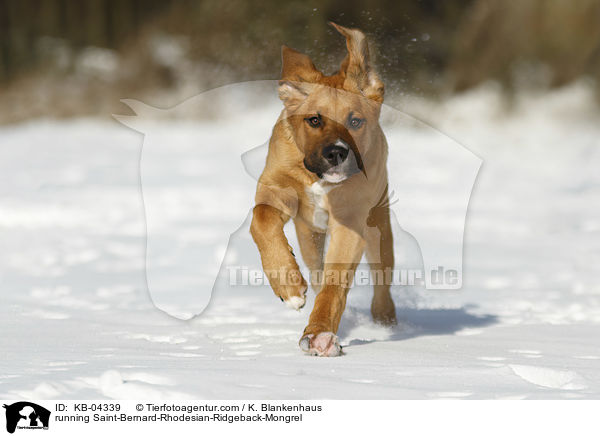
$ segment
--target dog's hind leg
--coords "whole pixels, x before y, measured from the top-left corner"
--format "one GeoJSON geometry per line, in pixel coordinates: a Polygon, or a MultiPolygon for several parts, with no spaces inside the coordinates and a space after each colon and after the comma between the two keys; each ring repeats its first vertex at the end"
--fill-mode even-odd
{"type": "Polygon", "coordinates": [[[385,204],[382,206],[377,206],[372,209],[367,222],[367,226],[365,234],[366,244],[366,255],[370,266],[374,292],[371,307],[372,318],[375,322],[384,325],[394,325],[397,323],[394,303],[390,293],[390,289],[392,278],[392,271],[394,267],[393,238],[391,227],[389,208],[385,204]]]}
{"type": "Polygon", "coordinates": [[[297,236],[303,260],[310,270],[310,282],[311,286],[316,293],[320,292],[323,280],[323,253],[326,235],[325,233],[317,232],[313,231],[301,218],[296,218],[294,221],[297,236]]]}

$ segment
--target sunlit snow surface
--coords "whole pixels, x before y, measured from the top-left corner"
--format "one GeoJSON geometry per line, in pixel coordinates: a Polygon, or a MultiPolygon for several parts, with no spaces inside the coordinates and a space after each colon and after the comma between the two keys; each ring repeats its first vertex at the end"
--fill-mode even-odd
{"type": "MultiPolygon", "coordinates": [[[[146,219],[140,180],[141,135],[118,123],[93,120],[38,121],[0,128],[0,319],[1,326],[0,397],[10,400],[112,398],[177,399],[182,398],[599,398],[600,383],[600,123],[585,85],[577,85],[542,96],[530,95],[517,99],[513,112],[505,113],[496,91],[485,87],[442,103],[407,100],[401,110],[423,120],[466,147],[484,160],[470,202],[465,233],[463,290],[429,291],[414,288],[393,290],[400,324],[390,331],[370,323],[370,288],[352,289],[339,333],[346,354],[336,359],[303,356],[297,343],[314,300],[313,293],[301,313],[288,309],[267,286],[229,286],[227,274],[220,276],[207,309],[191,321],[180,321],[155,308],[146,289],[146,219]]],[[[254,128],[251,117],[231,133],[235,141],[203,147],[201,154],[190,151],[189,164],[171,185],[162,180],[143,184],[171,201],[172,210],[193,206],[194,195],[214,199],[215,208],[196,210],[197,220],[213,223],[201,231],[195,222],[180,228],[177,238],[198,241],[215,259],[259,269],[259,257],[248,233],[248,222],[233,214],[229,201],[251,207],[255,180],[243,170],[241,154],[267,141],[271,131],[254,128]],[[228,249],[217,236],[230,229],[238,229],[228,249]],[[206,176],[202,187],[197,184],[198,175],[206,176]],[[227,188],[245,185],[246,192],[227,188]]],[[[174,119],[156,124],[153,130],[176,149],[197,133],[207,135],[226,126],[218,119],[193,122],[174,119]]],[[[165,274],[159,278],[174,288],[172,311],[187,315],[184,299],[177,295],[178,275],[165,274]]],[[[277,104],[252,104],[256,119],[276,120],[277,104]]],[[[395,134],[426,144],[429,129],[416,127],[395,134]]],[[[403,156],[390,152],[390,170],[403,170],[403,156]]],[[[298,246],[291,227],[287,229],[292,245],[298,246]]],[[[442,193],[431,204],[444,204],[442,193]]]]}

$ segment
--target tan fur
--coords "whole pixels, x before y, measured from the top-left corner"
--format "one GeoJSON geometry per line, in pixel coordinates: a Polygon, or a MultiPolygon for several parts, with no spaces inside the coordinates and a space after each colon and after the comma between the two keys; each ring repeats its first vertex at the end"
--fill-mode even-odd
{"type": "MultiPolygon", "coordinates": [[[[341,272],[350,271],[346,281],[329,282],[324,279],[311,284],[318,293],[304,336],[327,332],[336,333],[345,306],[347,293],[351,286],[353,273],[365,250],[373,270],[393,267],[392,237],[387,204],[387,143],[378,122],[383,95],[383,85],[369,64],[367,43],[361,31],[333,25],[347,39],[348,54],[339,72],[331,76],[322,75],[307,56],[284,46],[282,50],[283,65],[279,91],[284,108],[273,130],[265,169],[258,182],[251,232],[260,252],[263,268],[268,272],[276,270],[285,273],[268,276],[275,294],[286,301],[293,297],[304,298],[308,283],[301,277],[297,263],[282,228],[289,219],[294,220],[303,258],[313,273],[323,271],[322,277],[340,277],[341,272]],[[331,237],[327,254],[322,254],[326,234],[314,222],[315,205],[309,189],[320,178],[304,166],[322,143],[333,138],[342,138],[356,155],[361,172],[337,184],[328,186],[329,191],[323,199],[324,210],[329,214],[328,231],[331,237]],[[314,129],[307,125],[306,117],[317,113],[324,119],[324,128],[314,129]],[[351,115],[366,120],[357,131],[347,127],[347,120],[351,115]]],[[[394,307],[387,282],[376,285],[372,306],[372,315],[376,321],[387,324],[396,322],[394,307]]]]}

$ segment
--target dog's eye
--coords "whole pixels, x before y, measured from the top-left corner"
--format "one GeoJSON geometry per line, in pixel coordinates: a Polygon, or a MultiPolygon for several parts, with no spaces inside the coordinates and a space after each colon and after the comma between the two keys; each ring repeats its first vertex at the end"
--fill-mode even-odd
{"type": "Polygon", "coordinates": [[[362,126],[363,122],[363,120],[359,118],[352,118],[350,121],[350,126],[355,129],[357,129],[362,126]]]}
{"type": "Polygon", "coordinates": [[[319,116],[312,116],[314,117],[305,118],[305,119],[310,126],[315,128],[320,126],[321,124],[321,120],[319,116]]]}

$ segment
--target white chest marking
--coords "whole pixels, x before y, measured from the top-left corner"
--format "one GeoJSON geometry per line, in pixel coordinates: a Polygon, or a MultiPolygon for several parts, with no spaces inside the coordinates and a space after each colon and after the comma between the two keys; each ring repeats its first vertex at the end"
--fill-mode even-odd
{"type": "Polygon", "coordinates": [[[313,225],[318,228],[324,230],[327,228],[329,215],[326,209],[327,205],[327,193],[331,190],[332,186],[324,187],[320,182],[316,182],[306,189],[306,191],[314,206],[313,217],[313,225]]]}

